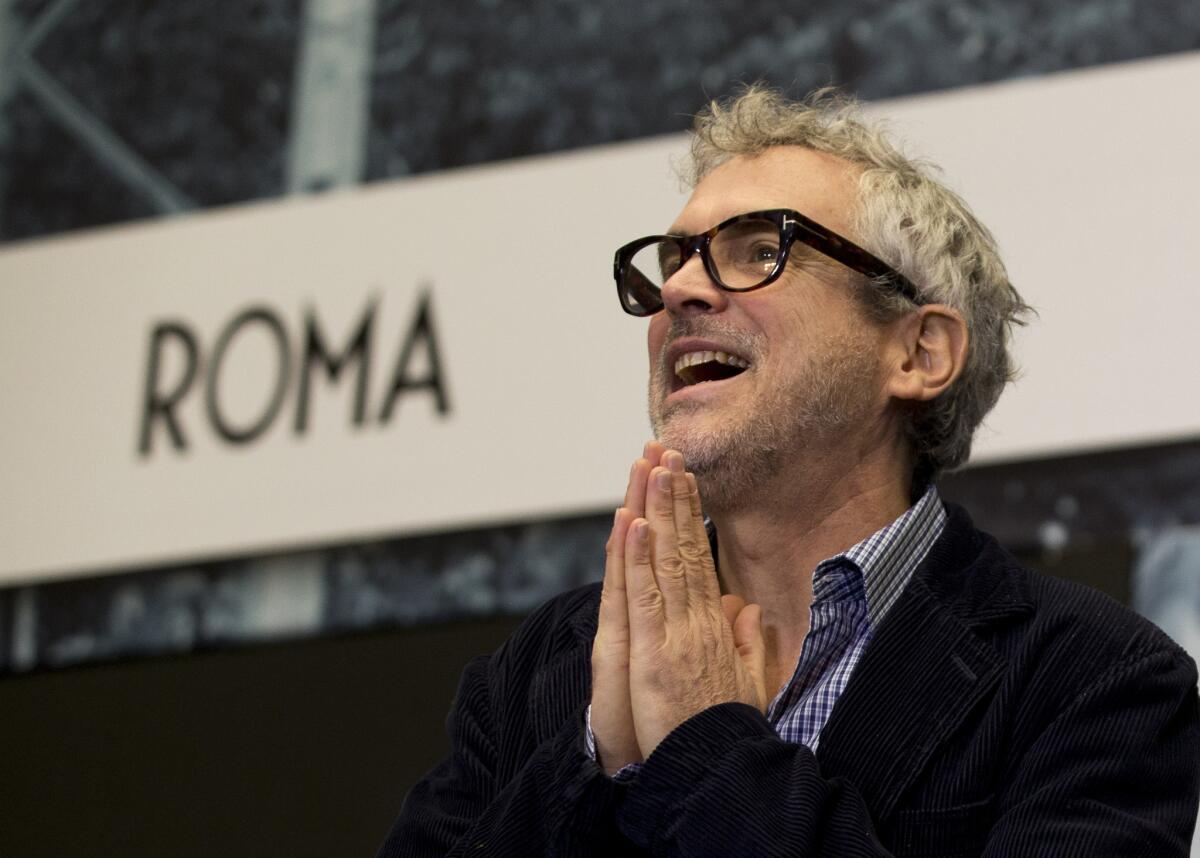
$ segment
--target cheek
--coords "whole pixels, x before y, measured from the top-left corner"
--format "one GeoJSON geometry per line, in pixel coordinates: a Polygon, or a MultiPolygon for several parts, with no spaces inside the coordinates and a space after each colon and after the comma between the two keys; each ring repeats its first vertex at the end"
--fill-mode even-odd
{"type": "Polygon", "coordinates": [[[657,361],[665,340],[668,324],[665,312],[660,312],[650,319],[647,330],[647,348],[650,365],[654,366],[657,361]]]}
{"type": "Polygon", "coordinates": [[[858,331],[865,323],[845,278],[838,278],[831,284],[808,278],[796,278],[800,281],[789,285],[785,301],[780,301],[773,312],[762,320],[764,330],[768,330],[773,342],[782,336],[785,341],[797,341],[803,343],[817,343],[831,338],[840,339],[848,332],[858,331]]]}

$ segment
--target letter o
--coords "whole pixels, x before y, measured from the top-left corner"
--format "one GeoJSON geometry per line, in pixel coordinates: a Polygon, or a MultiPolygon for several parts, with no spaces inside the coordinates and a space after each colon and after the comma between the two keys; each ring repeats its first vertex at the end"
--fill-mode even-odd
{"type": "Polygon", "coordinates": [[[208,419],[216,432],[229,443],[245,443],[254,439],[270,426],[282,406],[290,376],[290,351],[286,331],[281,321],[269,308],[255,307],[244,311],[234,318],[219,336],[214,348],[206,379],[206,407],[208,419]],[[241,330],[252,323],[261,323],[275,338],[279,359],[276,383],[272,396],[261,416],[247,428],[232,427],[220,412],[217,389],[221,366],[227,349],[234,338],[241,330]]]}

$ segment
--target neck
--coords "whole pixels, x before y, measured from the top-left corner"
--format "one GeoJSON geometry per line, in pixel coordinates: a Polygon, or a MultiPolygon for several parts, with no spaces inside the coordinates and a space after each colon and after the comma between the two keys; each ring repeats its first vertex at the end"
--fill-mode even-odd
{"type": "Polygon", "coordinates": [[[762,607],[767,652],[769,690],[773,693],[790,677],[808,630],[812,593],[812,572],[821,561],[840,553],[895,520],[910,506],[910,459],[904,448],[887,446],[848,461],[835,455],[802,455],[792,458],[793,467],[782,467],[764,484],[758,484],[752,497],[727,502],[721,507],[707,510],[718,532],[718,568],[723,592],[732,593],[762,607]]]}

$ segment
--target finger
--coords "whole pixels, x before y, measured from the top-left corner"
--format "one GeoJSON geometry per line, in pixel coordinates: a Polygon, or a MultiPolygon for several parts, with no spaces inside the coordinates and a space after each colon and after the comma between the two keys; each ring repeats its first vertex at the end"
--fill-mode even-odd
{"type": "Polygon", "coordinates": [[[659,442],[651,440],[645,444],[642,457],[636,460],[631,471],[626,493],[624,506],[631,511],[634,517],[644,516],[647,482],[651,470],[659,464],[665,448],[659,442]]]}
{"type": "Polygon", "coordinates": [[[732,594],[725,594],[720,597],[722,610],[724,616],[730,628],[734,626],[735,620],[746,604],[744,600],[740,597],[732,594]]]}
{"type": "Polygon", "coordinates": [[[658,466],[651,473],[647,497],[646,517],[650,524],[651,539],[650,544],[652,568],[663,598],[666,620],[671,621],[685,617],[688,609],[688,568],[680,548],[676,523],[674,488],[675,475],[665,467],[658,466]]]}
{"type": "Polygon", "coordinates": [[[628,528],[633,518],[626,509],[621,508],[616,511],[614,522],[606,548],[605,570],[600,605],[597,635],[603,637],[606,644],[613,645],[627,644],[629,635],[625,569],[625,547],[628,528]]]}
{"type": "Polygon", "coordinates": [[[666,449],[661,443],[656,440],[649,440],[644,446],[643,453],[643,457],[650,463],[651,467],[658,466],[661,462],[661,458],[666,449]]]}
{"type": "Polygon", "coordinates": [[[642,642],[654,646],[662,639],[664,627],[663,598],[651,566],[649,524],[644,518],[637,518],[631,522],[626,535],[625,548],[625,573],[628,617],[629,621],[631,649],[642,642]]]}
{"type": "Polygon", "coordinates": [[[691,489],[684,468],[684,458],[678,451],[669,450],[662,456],[662,464],[671,472],[671,498],[673,510],[673,517],[677,538],[682,549],[694,551],[698,548],[693,528],[691,489]]]}
{"type": "Polygon", "coordinates": [[[645,504],[646,484],[652,465],[644,458],[638,458],[632,465],[626,490],[623,506],[630,511],[633,517],[643,517],[645,512],[645,504]]]}
{"type": "Polygon", "coordinates": [[[693,521],[697,522],[706,539],[708,533],[704,527],[702,505],[697,482],[694,473],[688,472],[685,474],[689,489],[690,511],[693,521]]]}
{"type": "Polygon", "coordinates": [[[688,495],[690,524],[694,539],[701,549],[701,555],[706,571],[701,584],[701,596],[708,600],[717,600],[720,596],[720,586],[716,573],[716,567],[712,556],[708,538],[708,533],[704,523],[701,500],[695,475],[687,471],[685,475],[689,491],[688,495]]]}
{"type": "Polygon", "coordinates": [[[756,704],[760,710],[765,711],[769,702],[766,695],[765,645],[761,622],[762,618],[761,606],[755,604],[745,605],[735,620],[733,626],[733,636],[736,649],[753,682],[758,699],[756,704]]]}

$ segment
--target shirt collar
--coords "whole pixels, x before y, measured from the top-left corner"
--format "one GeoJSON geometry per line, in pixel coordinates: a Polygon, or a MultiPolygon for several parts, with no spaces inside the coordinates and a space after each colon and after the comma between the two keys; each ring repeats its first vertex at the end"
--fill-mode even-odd
{"type": "MultiPolygon", "coordinates": [[[[824,571],[847,564],[863,575],[869,617],[872,625],[876,625],[893,605],[919,565],[945,528],[946,512],[935,486],[931,482],[919,499],[897,519],[843,552],[821,562],[814,571],[814,579],[824,571]]],[[[711,520],[706,517],[705,523],[714,559],[717,555],[717,534],[711,520]]]]}
{"type": "Polygon", "coordinates": [[[843,553],[820,564],[818,568],[838,559],[844,559],[859,569],[864,577],[869,616],[873,625],[877,624],[893,605],[917,568],[945,528],[946,514],[935,486],[931,483],[916,503],[894,521],[853,546],[843,553]]]}

